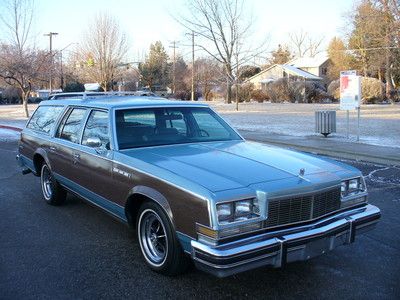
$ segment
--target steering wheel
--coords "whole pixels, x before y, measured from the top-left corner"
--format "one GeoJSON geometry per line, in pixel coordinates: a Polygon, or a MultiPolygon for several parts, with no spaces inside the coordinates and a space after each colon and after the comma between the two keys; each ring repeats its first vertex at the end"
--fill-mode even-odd
{"type": "Polygon", "coordinates": [[[200,137],[210,137],[210,135],[206,130],[200,129],[198,131],[200,137]]]}

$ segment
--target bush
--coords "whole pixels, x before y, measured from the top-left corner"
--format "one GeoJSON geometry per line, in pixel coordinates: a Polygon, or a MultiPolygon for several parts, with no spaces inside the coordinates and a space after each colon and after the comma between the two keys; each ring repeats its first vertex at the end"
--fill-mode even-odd
{"type": "Polygon", "coordinates": [[[293,97],[292,91],[288,83],[287,79],[282,78],[272,82],[267,85],[266,93],[271,102],[277,103],[285,101],[292,101],[293,97]]]}
{"type": "MultiPolygon", "coordinates": [[[[172,96],[172,98],[180,100],[191,100],[191,91],[189,90],[179,90],[181,91],[176,91],[172,96]]],[[[195,92],[194,96],[194,100],[197,101],[200,96],[200,94],[195,92]]]]}
{"type": "Polygon", "coordinates": [[[294,103],[318,103],[331,98],[329,94],[326,91],[324,86],[321,82],[313,81],[289,81],[283,78],[275,81],[267,85],[266,96],[273,102],[277,103],[286,101],[294,103]]]}
{"type": "Polygon", "coordinates": [[[250,94],[251,100],[256,101],[260,103],[262,103],[264,101],[268,101],[269,99],[268,94],[261,90],[252,90],[250,94]]]}
{"type": "MultiPolygon", "coordinates": [[[[239,85],[238,94],[238,100],[240,103],[245,102],[249,102],[251,98],[251,92],[252,92],[254,88],[253,84],[241,84],[243,85],[239,85]]],[[[236,86],[235,84],[232,88],[232,101],[235,102],[236,96],[236,86]]]]}
{"type": "Polygon", "coordinates": [[[22,97],[20,89],[13,87],[8,87],[2,92],[3,103],[12,104],[22,103],[22,97]]]}
{"type": "Polygon", "coordinates": [[[315,81],[297,81],[290,83],[290,87],[292,90],[292,94],[294,102],[299,103],[320,103],[327,99],[332,99],[326,91],[324,86],[321,82],[315,81]]]}
{"type": "Polygon", "coordinates": [[[205,101],[212,101],[217,98],[218,98],[218,94],[217,94],[214,92],[210,91],[208,92],[204,95],[203,93],[203,97],[205,101]]]}
{"type": "Polygon", "coordinates": [[[173,93],[173,97],[174,99],[183,100],[190,100],[191,96],[191,93],[187,91],[182,90],[180,91],[175,91],[174,95],[173,93]]]}
{"type": "Polygon", "coordinates": [[[79,82],[68,82],[63,90],[63,92],[84,92],[85,90],[85,88],[83,84],[79,82]]]}
{"type": "MultiPolygon", "coordinates": [[[[375,78],[367,77],[362,77],[361,81],[362,97],[362,103],[367,104],[376,103],[382,101],[385,97],[384,93],[385,87],[383,83],[379,80],[375,78]]],[[[339,80],[334,80],[336,81],[332,81],[328,88],[328,93],[336,99],[340,99],[340,84],[339,80]]]]}
{"type": "Polygon", "coordinates": [[[385,87],[383,83],[379,80],[375,78],[367,77],[362,77],[362,81],[361,85],[362,91],[362,102],[363,104],[367,104],[376,103],[382,101],[385,97],[384,93],[385,89],[385,87]]]}
{"type": "Polygon", "coordinates": [[[328,94],[335,99],[339,99],[340,97],[340,81],[338,80],[334,80],[329,84],[328,89],[328,94]]]}

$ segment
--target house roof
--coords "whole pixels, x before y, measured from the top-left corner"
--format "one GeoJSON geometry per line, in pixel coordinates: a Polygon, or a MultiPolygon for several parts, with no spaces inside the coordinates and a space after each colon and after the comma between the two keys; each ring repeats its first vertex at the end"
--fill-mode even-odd
{"type": "Polygon", "coordinates": [[[300,77],[311,80],[322,80],[322,78],[314,75],[310,73],[295,67],[290,65],[281,65],[282,68],[288,73],[292,75],[300,77]]]}
{"type": "Polygon", "coordinates": [[[329,57],[326,51],[320,53],[313,57],[303,57],[295,58],[285,64],[289,65],[294,66],[298,68],[317,67],[318,67],[325,63],[329,58],[329,57]]]}
{"type": "MultiPolygon", "coordinates": [[[[286,64],[282,65],[276,64],[272,66],[271,66],[264,70],[260,72],[245,80],[245,82],[248,82],[268,71],[272,69],[272,68],[279,67],[283,69],[288,73],[293,76],[297,76],[310,80],[323,80],[322,78],[300,69],[294,66],[286,64]]],[[[268,79],[263,79],[258,82],[262,83],[266,83],[269,82],[276,80],[272,78],[266,78],[268,79]]]]}

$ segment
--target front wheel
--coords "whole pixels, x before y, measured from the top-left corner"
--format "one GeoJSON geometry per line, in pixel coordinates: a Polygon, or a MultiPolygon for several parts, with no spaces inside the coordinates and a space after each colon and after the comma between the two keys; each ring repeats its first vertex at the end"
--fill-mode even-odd
{"type": "Polygon", "coordinates": [[[61,186],[55,179],[50,170],[50,169],[46,163],[43,163],[41,170],[41,183],[42,193],[45,200],[48,204],[53,205],[59,205],[63,203],[65,201],[66,197],[66,191],[61,186]]]}
{"type": "Polygon", "coordinates": [[[141,207],[138,214],[136,229],[141,252],[144,257],[147,264],[152,270],[162,274],[171,276],[179,274],[186,270],[188,263],[188,259],[184,254],[168,217],[158,205],[152,202],[145,202],[141,207]]]}

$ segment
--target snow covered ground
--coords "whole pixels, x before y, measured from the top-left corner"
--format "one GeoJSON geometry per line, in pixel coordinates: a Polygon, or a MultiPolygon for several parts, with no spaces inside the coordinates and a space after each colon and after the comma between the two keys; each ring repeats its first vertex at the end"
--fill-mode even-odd
{"type": "MultiPolygon", "coordinates": [[[[329,136],[332,139],[337,139],[341,141],[347,141],[346,134],[347,130],[346,111],[339,111],[339,104],[298,104],[286,103],[282,104],[268,103],[239,103],[239,111],[235,110],[235,104],[227,104],[219,102],[207,102],[236,128],[240,130],[244,130],[286,135],[299,137],[320,136],[322,135],[315,133],[315,111],[320,110],[335,110],[337,117],[337,133],[329,136]]],[[[400,147],[400,105],[372,105],[362,106],[361,110],[360,127],[360,142],[366,144],[395,147],[400,147]]],[[[355,141],[357,134],[357,116],[356,111],[351,111],[349,125],[350,131],[350,137],[349,141],[355,141]]]]}
{"type": "Polygon", "coordinates": [[[8,129],[0,128],[0,142],[15,141],[19,139],[20,137],[20,132],[13,130],[8,129]]]}

